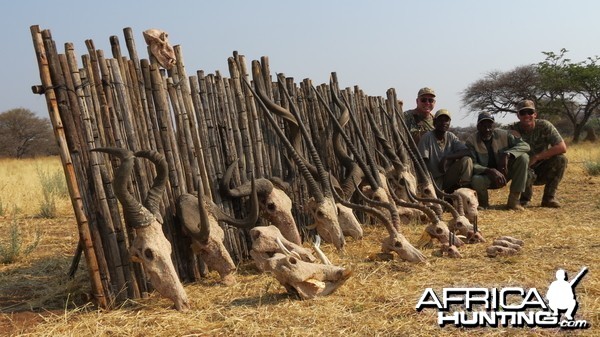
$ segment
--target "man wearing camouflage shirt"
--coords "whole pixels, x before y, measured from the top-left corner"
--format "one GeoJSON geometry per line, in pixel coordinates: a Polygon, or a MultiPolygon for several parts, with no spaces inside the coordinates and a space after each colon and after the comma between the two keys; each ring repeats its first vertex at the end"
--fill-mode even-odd
{"type": "Polygon", "coordinates": [[[417,107],[414,109],[405,111],[404,114],[406,124],[416,144],[418,144],[421,137],[425,133],[434,129],[432,113],[436,102],[435,98],[436,96],[434,90],[427,87],[419,89],[416,101],[417,107]]]}
{"type": "Polygon", "coordinates": [[[511,126],[511,129],[515,131],[515,135],[521,138],[531,146],[529,154],[530,157],[528,178],[525,191],[521,194],[520,201],[521,205],[526,206],[530,203],[533,193],[532,185],[545,185],[541,205],[543,207],[560,208],[561,204],[556,198],[556,191],[566,169],[568,160],[565,155],[567,147],[563,139],[556,128],[548,120],[537,119],[537,113],[534,102],[530,100],[523,100],[517,104],[517,108],[519,121],[511,126]]]}

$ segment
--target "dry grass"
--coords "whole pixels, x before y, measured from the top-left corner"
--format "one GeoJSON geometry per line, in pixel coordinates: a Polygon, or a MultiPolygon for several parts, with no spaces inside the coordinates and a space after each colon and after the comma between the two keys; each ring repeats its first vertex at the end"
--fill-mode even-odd
{"type": "MultiPolygon", "coordinates": [[[[425,250],[429,263],[417,265],[399,261],[378,260],[379,240],[386,233],[379,227],[367,227],[363,241],[349,241],[344,255],[335,254],[328,245],[324,249],[334,263],[352,267],[354,273],[344,286],[328,297],[307,301],[300,301],[287,295],[275,279],[268,275],[258,274],[250,262],[239,266],[238,283],[230,287],[217,285],[217,274],[185,287],[192,302],[193,311],[185,313],[174,312],[170,302],[153,294],[150,298],[123,304],[121,308],[111,311],[98,310],[84,301],[89,284],[84,271],[80,270],[75,280],[68,280],[66,275],[77,240],[75,221],[68,211],[58,219],[46,220],[30,218],[25,211],[20,218],[25,227],[40,225],[45,229],[40,247],[31,256],[14,265],[0,266],[0,331],[17,336],[166,336],[313,336],[421,336],[444,335],[467,336],[475,333],[487,336],[513,336],[596,335],[600,321],[600,257],[600,177],[587,176],[582,162],[600,157],[600,150],[588,143],[570,147],[568,155],[570,162],[567,174],[559,190],[559,197],[565,206],[561,210],[540,208],[541,189],[535,188],[534,206],[523,212],[501,210],[507,196],[508,190],[490,191],[491,202],[499,207],[481,212],[479,225],[486,238],[491,239],[505,234],[525,240],[525,250],[518,256],[506,258],[489,258],[484,255],[487,244],[470,245],[461,249],[462,259],[457,260],[432,256],[433,250],[425,250]],[[578,310],[576,318],[588,320],[592,329],[565,333],[556,329],[508,328],[464,329],[451,327],[438,328],[435,311],[427,309],[419,313],[414,308],[424,289],[430,286],[438,291],[445,287],[457,286],[498,287],[514,286],[528,288],[535,287],[544,295],[558,268],[565,268],[571,277],[585,265],[590,271],[577,287],[578,310]]],[[[407,227],[404,233],[414,243],[422,233],[422,226],[416,224],[407,227]]],[[[6,182],[1,182],[0,198],[5,199],[6,182]]],[[[0,221],[0,228],[3,232],[10,219],[6,217],[0,221]]],[[[24,211],[33,200],[20,205],[24,211]]]]}

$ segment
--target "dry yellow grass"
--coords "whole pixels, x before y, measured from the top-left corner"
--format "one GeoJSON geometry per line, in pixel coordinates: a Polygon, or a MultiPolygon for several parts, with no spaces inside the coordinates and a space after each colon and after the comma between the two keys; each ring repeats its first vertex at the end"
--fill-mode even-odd
{"type": "MultiPolygon", "coordinates": [[[[490,192],[491,203],[499,207],[481,212],[479,226],[487,239],[508,235],[525,240],[525,250],[519,255],[506,258],[487,258],[485,252],[486,244],[469,245],[460,249],[463,258],[459,260],[432,256],[433,250],[424,250],[429,264],[414,264],[398,261],[383,261],[375,258],[380,250],[379,241],[386,233],[381,227],[367,226],[363,241],[349,241],[344,255],[338,255],[325,245],[325,251],[334,263],[352,267],[353,275],[338,291],[327,297],[303,302],[289,296],[272,276],[257,273],[250,262],[239,266],[238,283],[230,287],[217,285],[217,275],[185,286],[194,309],[184,314],[172,310],[170,302],[154,294],[149,298],[126,303],[119,309],[108,311],[98,310],[83,301],[90,286],[84,271],[80,270],[75,280],[68,280],[66,275],[77,240],[75,221],[69,213],[53,221],[20,217],[29,226],[42,224],[45,232],[41,246],[30,256],[17,264],[0,267],[0,331],[17,336],[282,336],[426,336],[445,335],[466,336],[476,334],[487,336],[512,336],[597,335],[600,322],[600,231],[600,177],[587,176],[583,168],[583,161],[600,159],[600,150],[589,143],[568,148],[569,168],[558,195],[564,206],[561,210],[540,208],[541,189],[536,186],[533,206],[522,212],[501,210],[508,193],[506,189],[490,192]],[[592,329],[566,332],[555,329],[529,328],[439,328],[436,322],[436,312],[428,309],[416,313],[415,306],[425,288],[431,287],[438,291],[445,287],[474,286],[487,288],[512,286],[537,289],[544,295],[558,268],[565,268],[571,277],[585,265],[590,271],[577,287],[578,310],[576,318],[588,320],[592,329]]],[[[404,233],[411,242],[415,242],[422,232],[422,227],[416,224],[407,227],[404,233]]],[[[0,230],[4,230],[10,218],[4,217],[0,223],[0,230]]]]}

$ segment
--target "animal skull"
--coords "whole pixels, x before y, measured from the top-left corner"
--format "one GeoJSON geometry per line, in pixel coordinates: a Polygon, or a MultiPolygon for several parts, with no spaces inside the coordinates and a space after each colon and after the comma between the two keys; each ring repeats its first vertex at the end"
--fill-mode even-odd
{"type": "Polygon", "coordinates": [[[130,254],[132,261],[141,263],[153,286],[161,295],[172,300],[177,310],[186,311],[190,308],[188,297],[179,279],[171,258],[172,247],[162,231],[161,219],[159,211],[159,203],[165,188],[168,172],[168,165],[163,155],[155,151],[141,151],[134,153],[126,149],[118,148],[96,148],[91,151],[106,152],[119,158],[121,163],[116,172],[112,186],[116,197],[121,203],[126,224],[135,230],[135,236],[130,247],[130,254]],[[135,156],[150,159],[157,169],[157,175],[143,205],[133,197],[127,189],[133,168],[135,156]]]}
{"type": "Polygon", "coordinates": [[[493,241],[492,245],[487,248],[486,251],[488,257],[505,256],[515,255],[519,253],[524,245],[524,241],[508,236],[503,236],[493,241]]]}
{"type": "Polygon", "coordinates": [[[174,66],[176,62],[176,58],[175,53],[173,48],[170,44],[168,40],[168,34],[162,30],[156,29],[149,29],[145,31],[144,30],[143,34],[145,41],[150,48],[150,52],[156,59],[160,65],[166,69],[170,69],[174,66]]]}
{"type": "Polygon", "coordinates": [[[338,212],[338,216],[339,224],[344,236],[349,236],[356,240],[362,239],[363,235],[363,230],[361,225],[358,221],[351,208],[345,206],[340,203],[336,203],[337,208],[338,212]]]}
{"type": "Polygon", "coordinates": [[[277,280],[284,286],[288,293],[296,294],[302,299],[311,299],[318,296],[325,296],[330,294],[346,282],[353,272],[349,269],[328,264],[320,264],[308,261],[314,259],[313,254],[308,254],[301,248],[282,239],[281,233],[273,226],[267,227],[257,227],[252,229],[250,234],[253,241],[251,255],[261,270],[272,272],[277,280]],[[273,242],[277,242],[277,248],[273,248],[273,242]],[[292,247],[291,251],[286,247],[292,247]]]}
{"type": "MultiPolygon", "coordinates": [[[[470,222],[473,223],[475,222],[478,216],[478,211],[477,209],[479,205],[476,191],[469,188],[459,188],[452,193],[459,196],[462,200],[462,203],[465,215],[470,222]]],[[[458,207],[457,202],[454,202],[454,207],[456,208],[458,207]]]]}

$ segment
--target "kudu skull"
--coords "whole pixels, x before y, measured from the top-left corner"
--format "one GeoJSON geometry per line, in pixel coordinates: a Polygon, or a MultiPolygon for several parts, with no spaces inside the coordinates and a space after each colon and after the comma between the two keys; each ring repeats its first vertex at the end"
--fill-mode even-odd
{"type": "Polygon", "coordinates": [[[125,223],[134,229],[135,235],[129,249],[132,261],[141,263],[153,287],[163,296],[173,301],[176,309],[182,311],[187,311],[190,307],[189,300],[177,274],[171,258],[172,247],[162,231],[162,218],[159,211],[160,200],[164,191],[168,173],[167,163],[163,155],[155,151],[141,151],[134,153],[126,149],[118,148],[98,148],[90,150],[108,153],[119,158],[121,162],[114,176],[114,180],[112,184],[114,193],[122,206],[125,223]],[[133,197],[128,190],[128,185],[131,179],[131,171],[133,170],[135,157],[141,157],[150,159],[157,169],[157,175],[143,205],[133,197]]]}

